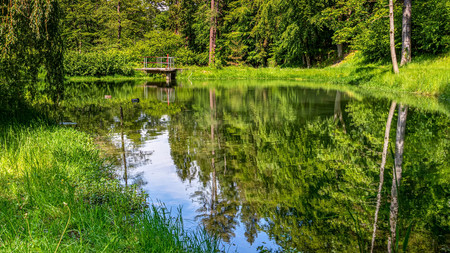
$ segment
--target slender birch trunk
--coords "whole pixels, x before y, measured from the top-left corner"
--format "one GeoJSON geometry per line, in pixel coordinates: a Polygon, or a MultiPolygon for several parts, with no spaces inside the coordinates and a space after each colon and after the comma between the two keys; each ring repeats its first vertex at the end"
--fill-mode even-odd
{"type": "Polygon", "coordinates": [[[411,0],[404,0],[403,16],[402,21],[402,52],[401,61],[400,65],[402,66],[405,65],[411,61],[411,8],[412,10],[411,0]]]}
{"type": "Polygon", "coordinates": [[[381,204],[381,194],[382,188],[384,181],[384,172],[386,161],[387,154],[389,143],[389,138],[391,126],[392,119],[395,112],[396,106],[396,102],[392,101],[389,112],[386,124],[384,142],[383,150],[382,155],[382,159],[380,169],[380,180],[378,189],[376,210],[374,217],[373,231],[371,244],[371,248],[370,252],[372,253],[373,251],[375,242],[377,226],[378,215],[381,204]]]}
{"type": "Polygon", "coordinates": [[[393,173],[393,179],[391,191],[390,221],[390,230],[391,234],[388,240],[388,252],[392,252],[393,245],[397,244],[396,243],[396,230],[398,214],[398,193],[402,176],[402,170],[403,154],[405,134],[406,122],[408,106],[405,106],[399,103],[398,111],[398,115],[396,135],[395,161],[393,173]]]}
{"type": "Polygon", "coordinates": [[[393,69],[394,73],[398,74],[399,72],[398,64],[397,59],[395,47],[395,34],[394,15],[394,0],[389,0],[389,10],[390,30],[390,47],[392,63],[393,65],[393,69]]]}

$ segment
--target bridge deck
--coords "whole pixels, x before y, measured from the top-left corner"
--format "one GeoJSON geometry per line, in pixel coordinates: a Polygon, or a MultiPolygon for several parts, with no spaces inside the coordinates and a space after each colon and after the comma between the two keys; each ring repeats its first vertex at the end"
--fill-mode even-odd
{"type": "Polygon", "coordinates": [[[182,69],[174,68],[138,68],[135,70],[140,71],[144,71],[148,73],[163,73],[161,74],[170,73],[175,73],[182,69]]]}

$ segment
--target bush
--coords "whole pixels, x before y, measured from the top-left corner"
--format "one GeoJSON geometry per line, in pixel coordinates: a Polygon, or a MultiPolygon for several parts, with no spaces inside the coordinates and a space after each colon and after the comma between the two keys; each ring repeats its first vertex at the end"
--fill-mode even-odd
{"type": "Polygon", "coordinates": [[[124,52],[122,52],[115,50],[103,51],[96,52],[80,53],[71,51],[66,53],[64,61],[65,73],[69,76],[107,76],[116,75],[131,76],[135,74],[132,65],[135,60],[130,56],[124,52]]]}
{"type": "Polygon", "coordinates": [[[144,56],[157,57],[163,57],[167,55],[171,57],[176,57],[176,66],[185,65],[206,65],[208,62],[208,52],[198,54],[187,48],[185,44],[185,40],[179,35],[177,35],[170,31],[163,31],[155,30],[147,33],[144,38],[126,49],[125,52],[134,59],[135,63],[140,64],[144,56]]]}

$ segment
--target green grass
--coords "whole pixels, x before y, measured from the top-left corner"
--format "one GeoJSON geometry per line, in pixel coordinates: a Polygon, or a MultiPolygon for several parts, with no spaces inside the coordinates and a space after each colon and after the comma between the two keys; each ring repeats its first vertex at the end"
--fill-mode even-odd
{"type": "Polygon", "coordinates": [[[113,81],[117,82],[133,80],[152,81],[165,81],[165,77],[161,75],[147,75],[141,72],[135,72],[135,76],[124,76],[118,75],[112,76],[92,77],[94,76],[68,76],[67,75],[66,80],[70,82],[87,82],[100,81],[104,81],[108,82],[113,81]]]}
{"type": "Polygon", "coordinates": [[[57,126],[34,120],[29,124],[12,123],[0,125],[0,201],[0,252],[53,252],[57,249],[61,252],[215,252],[218,247],[217,240],[209,236],[202,230],[189,232],[184,230],[181,216],[176,217],[170,216],[164,207],[147,207],[145,194],[133,187],[123,187],[115,177],[106,160],[102,158],[100,152],[90,136],[74,129],[57,126]]]}
{"type": "Polygon", "coordinates": [[[424,57],[415,59],[413,62],[400,69],[400,74],[396,75],[391,72],[391,65],[379,63],[371,64],[365,63],[361,56],[353,54],[338,65],[322,68],[303,69],[299,68],[271,68],[231,67],[218,68],[202,67],[189,67],[184,70],[179,77],[181,80],[229,80],[234,79],[255,80],[269,79],[307,81],[321,82],[336,85],[341,85],[352,86],[360,88],[366,88],[377,89],[384,92],[398,91],[399,92],[407,92],[430,96],[442,96],[447,99],[450,98],[450,59],[449,55],[444,55],[439,57],[429,58],[424,57]]]}

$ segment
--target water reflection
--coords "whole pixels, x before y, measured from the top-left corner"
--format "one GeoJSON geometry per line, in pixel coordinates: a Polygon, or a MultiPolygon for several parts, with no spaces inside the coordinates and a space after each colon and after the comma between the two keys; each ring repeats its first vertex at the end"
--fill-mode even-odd
{"type": "MultiPolygon", "coordinates": [[[[153,199],[158,199],[175,208],[182,203],[185,216],[191,226],[201,223],[212,233],[216,234],[240,252],[269,250],[316,252],[342,251],[349,252],[368,251],[370,244],[385,127],[390,101],[366,98],[362,100],[351,99],[346,93],[290,87],[220,88],[192,89],[188,88],[125,84],[83,90],[78,89],[74,98],[65,102],[64,117],[69,121],[78,122],[77,127],[98,135],[104,149],[117,158],[118,166],[122,168],[125,184],[137,183],[143,186],[153,199]],[[140,104],[132,104],[129,98],[140,98],[140,104]],[[104,100],[105,93],[110,94],[112,99],[104,100]]],[[[398,240],[401,248],[406,244],[406,231],[413,225],[407,249],[412,252],[448,250],[449,240],[449,162],[447,156],[449,148],[448,117],[437,113],[427,113],[410,107],[406,134],[402,184],[399,194],[398,240]]],[[[389,233],[389,210],[392,175],[387,169],[374,251],[385,252],[389,233]]],[[[388,155],[386,168],[394,167],[394,159],[388,155]]],[[[391,143],[395,143],[395,135],[391,135],[391,143]]]]}

